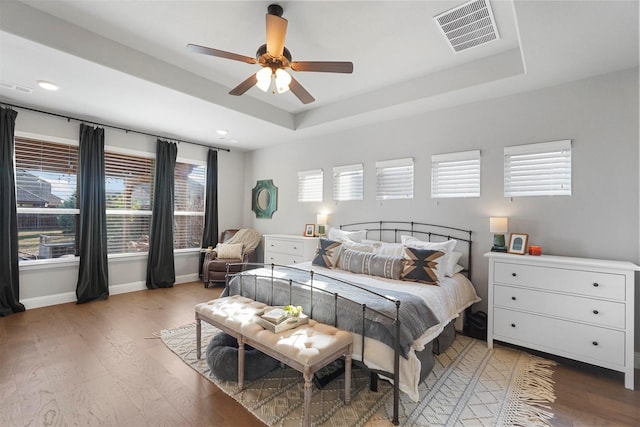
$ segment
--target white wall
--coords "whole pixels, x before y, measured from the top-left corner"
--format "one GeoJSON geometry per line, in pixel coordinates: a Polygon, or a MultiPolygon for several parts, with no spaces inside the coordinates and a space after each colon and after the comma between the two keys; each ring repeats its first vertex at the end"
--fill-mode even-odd
{"type": "MultiPolygon", "coordinates": [[[[20,298],[27,308],[31,308],[58,303],[74,301],[78,270],[78,259],[54,260],[50,263],[20,266],[20,298]]],[[[218,188],[219,208],[219,226],[221,230],[240,227],[243,207],[242,200],[244,185],[243,165],[244,153],[235,151],[228,153],[221,150],[218,154],[219,178],[220,184],[218,188]]],[[[17,108],[16,135],[40,136],[44,138],[60,138],[78,141],[80,123],[17,108]]],[[[147,257],[143,255],[109,257],[109,281],[110,295],[134,290],[145,289],[147,257]]],[[[157,138],[105,127],[105,146],[115,147],[142,152],[155,153],[157,138]]],[[[181,283],[198,279],[199,251],[178,251],[175,257],[176,282],[181,283]]],[[[178,146],[178,159],[197,160],[206,163],[208,148],[181,142],[178,146]]]]}
{"type": "MultiPolygon", "coordinates": [[[[542,246],[544,253],[549,254],[623,260],[639,263],[638,68],[630,70],[530,92],[348,130],[319,138],[302,140],[246,154],[245,164],[245,224],[265,233],[286,233],[301,234],[305,223],[314,223],[316,212],[330,211],[329,223],[334,225],[365,220],[412,220],[467,228],[474,231],[473,280],[482,299],[487,297],[487,260],[481,255],[490,249],[492,238],[489,232],[488,216],[509,216],[509,231],[529,233],[530,243],[542,246]],[[503,147],[508,146],[566,139],[572,139],[573,195],[569,197],[534,197],[507,199],[503,196],[503,147]],[[432,154],[481,149],[482,185],[480,198],[444,199],[437,203],[430,198],[430,158],[432,154]],[[403,157],[415,157],[415,196],[413,200],[379,202],[375,200],[375,161],[403,157]],[[334,204],[331,200],[332,166],[364,162],[365,200],[334,204]],[[278,208],[272,219],[256,219],[250,209],[251,189],[259,179],[272,179],[279,189],[278,208]],[[297,171],[316,168],[324,169],[324,203],[297,203],[297,171]]],[[[640,327],[636,325],[636,342],[640,343],[640,327]]],[[[640,296],[636,301],[636,312],[640,313],[640,296]]],[[[486,311],[486,302],[481,302],[478,308],[486,311]]]]}

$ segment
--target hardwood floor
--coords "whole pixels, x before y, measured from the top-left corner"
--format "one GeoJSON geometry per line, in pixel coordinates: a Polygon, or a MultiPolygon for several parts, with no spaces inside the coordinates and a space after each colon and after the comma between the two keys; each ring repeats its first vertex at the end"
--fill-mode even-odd
{"type": "MultiPolygon", "coordinates": [[[[216,298],[222,288],[205,288],[199,283],[188,283],[173,288],[137,292],[111,296],[108,300],[79,305],[71,303],[31,310],[0,319],[0,426],[66,426],[70,425],[141,426],[258,426],[264,425],[210,382],[186,365],[153,336],[154,332],[193,322],[193,307],[196,303],[216,298]]],[[[551,410],[555,413],[554,426],[640,426],[640,390],[632,391],[623,388],[622,374],[561,359],[554,375],[556,398],[551,410]]],[[[636,383],[640,383],[640,376],[636,374],[636,383]]]]}

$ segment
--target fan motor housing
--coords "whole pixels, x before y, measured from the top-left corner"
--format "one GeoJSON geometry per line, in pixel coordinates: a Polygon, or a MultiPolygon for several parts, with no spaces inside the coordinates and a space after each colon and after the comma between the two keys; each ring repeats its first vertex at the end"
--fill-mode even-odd
{"type": "Polygon", "coordinates": [[[272,56],[267,52],[267,48],[266,44],[262,44],[258,49],[256,53],[256,58],[261,65],[268,66],[273,69],[282,68],[287,68],[292,60],[292,57],[289,50],[285,47],[284,47],[282,56],[278,58],[272,56]]]}

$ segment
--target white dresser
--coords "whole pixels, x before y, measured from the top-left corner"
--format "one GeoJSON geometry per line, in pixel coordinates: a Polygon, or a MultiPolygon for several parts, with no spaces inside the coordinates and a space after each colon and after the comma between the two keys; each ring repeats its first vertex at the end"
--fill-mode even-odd
{"type": "Polygon", "coordinates": [[[640,269],[635,263],[544,255],[540,256],[518,255],[491,252],[484,255],[489,258],[487,343],[491,349],[494,340],[506,342],[611,369],[625,373],[625,388],[634,389],[634,272],[640,269]]]}
{"type": "Polygon", "coordinates": [[[312,237],[307,237],[292,235],[282,235],[275,234],[264,236],[265,243],[264,246],[264,264],[289,265],[312,260],[318,243],[318,238],[312,237]]]}

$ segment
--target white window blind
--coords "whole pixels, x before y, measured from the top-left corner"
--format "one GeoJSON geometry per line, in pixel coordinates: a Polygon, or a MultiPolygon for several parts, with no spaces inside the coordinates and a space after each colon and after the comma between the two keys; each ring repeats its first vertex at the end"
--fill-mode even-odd
{"type": "Polygon", "coordinates": [[[571,195],[571,141],[567,140],[557,141],[508,147],[504,147],[504,197],[555,195],[571,195]]]}
{"type": "Polygon", "coordinates": [[[474,150],[462,152],[434,155],[432,157],[431,184],[431,198],[480,197],[480,150],[474,150]]]}
{"type": "Polygon", "coordinates": [[[200,248],[204,222],[205,206],[206,166],[191,163],[181,162],[176,162],[174,177],[174,249],[200,248]]]}
{"type": "Polygon", "coordinates": [[[393,199],[408,199],[413,198],[414,176],[414,164],[412,158],[399,159],[376,162],[376,199],[380,200],[393,199]]]}
{"type": "Polygon", "coordinates": [[[316,170],[298,171],[298,202],[308,202],[323,201],[323,173],[322,169],[314,169],[316,170]]]}
{"type": "Polygon", "coordinates": [[[76,235],[79,213],[77,206],[77,180],[78,146],[72,143],[68,144],[15,137],[15,168],[18,233],[18,250],[20,260],[31,260],[53,258],[74,254],[76,247],[76,235]]]}
{"type": "Polygon", "coordinates": [[[153,185],[155,160],[151,158],[105,151],[105,160],[106,211],[107,217],[107,245],[109,254],[148,251],[149,237],[153,198],[153,185]]]}
{"type": "Polygon", "coordinates": [[[363,164],[355,164],[351,165],[333,167],[333,199],[337,201],[362,200],[363,198],[363,164]]]}

